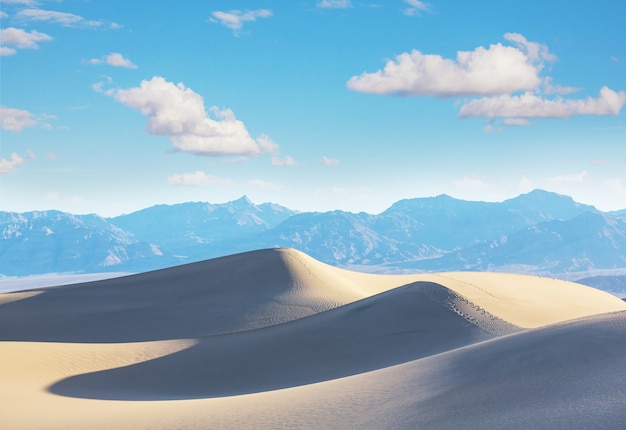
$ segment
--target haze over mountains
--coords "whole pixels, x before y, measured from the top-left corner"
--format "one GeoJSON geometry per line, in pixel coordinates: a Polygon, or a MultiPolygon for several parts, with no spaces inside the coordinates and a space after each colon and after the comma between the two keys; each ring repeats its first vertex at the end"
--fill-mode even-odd
{"type": "Polygon", "coordinates": [[[582,279],[601,275],[613,277],[607,286],[607,277],[590,280],[608,289],[621,287],[626,273],[626,211],[602,212],[591,206],[578,203],[569,197],[539,190],[499,203],[465,201],[442,195],[436,197],[401,200],[380,214],[354,213],[340,211],[299,213],[276,204],[254,204],[246,197],[225,204],[195,203],[159,205],[129,214],[111,218],[51,211],[20,213],[0,212],[0,275],[13,276],[68,272],[92,273],[110,271],[141,272],[256,249],[283,247],[295,248],[329,264],[376,272],[473,270],[478,271],[501,271],[547,275],[567,279],[582,279]]]}

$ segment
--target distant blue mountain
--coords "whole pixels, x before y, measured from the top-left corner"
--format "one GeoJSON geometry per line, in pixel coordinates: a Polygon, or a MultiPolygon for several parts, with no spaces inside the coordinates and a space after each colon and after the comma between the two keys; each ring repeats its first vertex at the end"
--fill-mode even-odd
{"type": "Polygon", "coordinates": [[[539,190],[499,203],[465,201],[446,196],[400,200],[380,214],[354,213],[340,211],[299,213],[276,204],[255,205],[246,197],[225,204],[195,203],[159,205],[129,214],[107,219],[94,215],[74,215],[56,211],[20,213],[0,212],[0,275],[20,275],[59,272],[143,271],[255,249],[275,247],[293,247],[329,264],[347,267],[367,266],[373,271],[442,270],[505,270],[567,277],[576,272],[589,277],[601,271],[626,272],[626,210],[606,213],[562,195],[539,190]]]}
{"type": "Polygon", "coordinates": [[[132,234],[137,240],[152,243],[183,260],[197,260],[220,256],[243,250],[251,250],[250,241],[264,231],[274,228],[297,212],[275,204],[267,203],[256,206],[245,196],[237,200],[222,204],[215,204],[195,202],[172,205],[158,205],[126,215],[113,218],[109,220],[114,225],[132,234]]]}
{"type": "Polygon", "coordinates": [[[109,221],[97,215],[74,215],[58,211],[35,211],[37,212],[18,213],[0,212],[0,273],[7,276],[15,276],[44,273],[75,272],[89,273],[125,269],[142,270],[164,265],[175,264],[176,260],[168,257],[158,246],[137,240],[132,234],[114,225],[109,221]]]}

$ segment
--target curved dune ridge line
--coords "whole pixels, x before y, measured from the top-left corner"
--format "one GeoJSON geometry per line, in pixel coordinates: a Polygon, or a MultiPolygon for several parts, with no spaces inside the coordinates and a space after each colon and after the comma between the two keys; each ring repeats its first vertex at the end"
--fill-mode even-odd
{"type": "Polygon", "coordinates": [[[317,428],[521,428],[624,428],[626,423],[626,303],[606,293],[579,284],[531,276],[468,272],[404,275],[375,275],[351,272],[329,266],[293,249],[255,251],[122,278],[0,295],[0,428],[22,429],[317,428]]]}

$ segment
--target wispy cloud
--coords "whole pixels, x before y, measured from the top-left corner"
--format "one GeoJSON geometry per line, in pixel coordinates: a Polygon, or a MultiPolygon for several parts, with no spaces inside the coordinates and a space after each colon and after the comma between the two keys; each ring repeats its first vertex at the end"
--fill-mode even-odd
{"type": "Polygon", "coordinates": [[[114,22],[106,22],[102,20],[93,20],[87,19],[79,15],[71,13],[47,10],[36,8],[31,8],[18,11],[15,18],[28,21],[45,22],[61,25],[65,27],[84,28],[107,28],[115,30],[123,27],[119,24],[114,22]]]}
{"type": "Polygon", "coordinates": [[[590,164],[597,167],[602,166],[606,166],[610,164],[608,160],[600,159],[595,159],[590,161],[590,164]]]}
{"type": "Polygon", "coordinates": [[[419,16],[422,12],[426,12],[430,10],[430,8],[427,4],[422,1],[418,0],[403,0],[409,6],[404,9],[404,14],[407,16],[419,16]]]}
{"type": "Polygon", "coordinates": [[[322,156],[321,161],[322,165],[323,165],[327,167],[334,167],[339,165],[339,160],[326,157],[327,156],[322,156]]]}
{"type": "Polygon", "coordinates": [[[37,3],[36,2],[35,0],[3,0],[2,3],[5,4],[21,5],[26,6],[33,6],[37,3]]]}
{"type": "Polygon", "coordinates": [[[340,9],[351,8],[352,6],[351,1],[349,0],[322,0],[317,3],[317,7],[319,8],[336,9],[340,9]]]}
{"type": "Polygon", "coordinates": [[[85,61],[89,64],[95,65],[106,64],[115,67],[121,67],[125,68],[134,69],[138,68],[138,66],[132,63],[130,59],[125,58],[119,53],[111,53],[107,55],[100,58],[95,58],[85,61]]]}
{"type": "Polygon", "coordinates": [[[37,115],[25,110],[4,107],[0,107],[0,128],[14,132],[18,132],[25,128],[30,127],[38,126],[48,129],[53,127],[45,121],[52,119],[56,119],[56,117],[52,115],[42,114],[37,115]]]}
{"type": "Polygon", "coordinates": [[[16,153],[12,153],[9,159],[0,158],[0,174],[6,174],[12,172],[16,168],[21,165],[31,160],[36,158],[35,154],[31,151],[27,151],[26,155],[22,157],[16,153]]]}
{"type": "Polygon", "coordinates": [[[70,13],[39,9],[27,9],[18,11],[16,15],[17,17],[31,21],[48,22],[58,24],[67,27],[100,27],[103,23],[102,21],[88,20],[78,15],[70,13]]]}
{"type": "Polygon", "coordinates": [[[189,173],[179,173],[168,176],[167,180],[171,185],[178,186],[214,187],[233,187],[235,184],[232,180],[208,174],[202,171],[196,171],[189,173]]]}
{"type": "Polygon", "coordinates": [[[175,84],[155,75],[151,80],[143,80],[138,88],[110,90],[105,93],[113,96],[121,103],[140,112],[148,118],[146,129],[152,135],[167,136],[178,151],[213,157],[224,156],[256,156],[268,153],[275,153],[278,147],[268,136],[262,135],[256,140],[251,137],[244,123],[236,119],[235,114],[229,109],[221,109],[214,106],[206,110],[204,104],[203,98],[182,83],[175,84]]]}
{"type": "Polygon", "coordinates": [[[263,190],[273,190],[282,189],[283,187],[282,185],[262,180],[257,178],[249,181],[245,184],[253,188],[263,190]]]}
{"type": "Polygon", "coordinates": [[[507,118],[503,120],[504,125],[511,126],[526,126],[530,124],[530,123],[527,119],[523,118],[507,118]]]}
{"type": "Polygon", "coordinates": [[[271,159],[271,166],[288,167],[299,166],[303,164],[296,161],[296,160],[292,158],[292,157],[288,155],[282,158],[278,156],[273,156],[271,159]]]}
{"type": "Polygon", "coordinates": [[[511,95],[507,94],[495,97],[482,98],[470,101],[461,107],[459,113],[460,117],[479,117],[496,118],[500,117],[521,118],[568,118],[575,115],[618,115],[621,109],[626,102],[626,91],[616,92],[604,86],[596,98],[590,97],[583,99],[564,99],[560,97],[549,99],[530,92],[526,92],[520,95],[511,95]]]}
{"type": "Polygon", "coordinates": [[[261,18],[270,18],[274,13],[268,9],[259,9],[257,10],[242,10],[216,11],[212,12],[212,16],[209,20],[214,23],[218,23],[232,30],[237,34],[241,31],[245,22],[253,22],[261,18]]]}
{"type": "Polygon", "coordinates": [[[44,33],[32,30],[33,31],[28,32],[22,29],[11,27],[0,30],[0,55],[12,55],[17,52],[15,48],[26,49],[36,49],[39,47],[38,43],[52,40],[52,37],[44,33]]]}
{"type": "Polygon", "coordinates": [[[566,175],[558,175],[547,179],[546,181],[551,184],[566,183],[580,183],[585,181],[589,177],[589,173],[585,170],[580,172],[572,174],[566,175]]]}

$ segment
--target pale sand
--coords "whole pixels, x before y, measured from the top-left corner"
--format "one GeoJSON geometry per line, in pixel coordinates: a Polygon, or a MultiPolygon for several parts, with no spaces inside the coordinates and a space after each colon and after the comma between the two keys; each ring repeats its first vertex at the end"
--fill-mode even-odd
{"type": "Polygon", "coordinates": [[[264,250],[138,275],[78,285],[0,295],[0,429],[88,429],[430,428],[625,428],[626,417],[626,303],[606,293],[572,283],[528,276],[485,273],[454,273],[393,276],[361,274],[333,268],[294,250],[264,250]]]}

